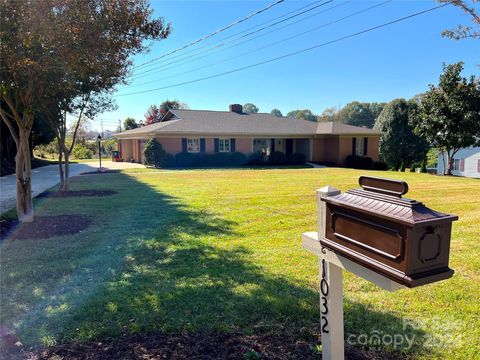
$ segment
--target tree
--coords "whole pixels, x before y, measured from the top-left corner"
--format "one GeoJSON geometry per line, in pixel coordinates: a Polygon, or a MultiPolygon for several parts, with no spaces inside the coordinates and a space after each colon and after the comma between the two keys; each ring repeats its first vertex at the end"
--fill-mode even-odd
{"type": "Polygon", "coordinates": [[[386,103],[362,103],[357,101],[353,101],[344,106],[338,113],[338,121],[343,123],[361,127],[372,128],[374,125],[376,119],[381,112],[386,103]]]}
{"type": "Polygon", "coordinates": [[[162,117],[159,107],[155,105],[150,105],[145,114],[145,125],[149,125],[160,122],[162,117]]]}
{"type": "Polygon", "coordinates": [[[44,22],[45,8],[44,3],[40,1],[19,1],[3,1],[1,5],[0,16],[1,29],[0,34],[0,51],[2,58],[0,62],[0,116],[10,131],[16,147],[15,163],[16,183],[16,203],[17,215],[20,222],[28,222],[33,220],[33,210],[31,188],[31,155],[29,143],[29,138],[33,127],[34,117],[38,112],[42,99],[50,81],[61,72],[55,65],[56,47],[49,34],[52,29],[50,24],[44,22]]]}
{"type": "Polygon", "coordinates": [[[243,112],[249,114],[254,114],[259,112],[259,108],[255,105],[252,103],[247,103],[243,105],[243,112]]]}
{"type": "Polygon", "coordinates": [[[290,111],[287,115],[287,117],[291,117],[315,122],[317,121],[317,116],[314,114],[313,114],[311,110],[305,109],[303,110],[296,110],[290,111]]]}
{"type": "Polygon", "coordinates": [[[128,70],[132,63],[130,59],[131,56],[145,51],[144,40],[161,39],[167,37],[170,31],[170,26],[163,23],[163,19],[152,19],[147,0],[137,0],[133,2],[129,2],[122,0],[114,0],[105,3],[101,0],[88,0],[80,2],[72,2],[64,0],[56,0],[65,3],[59,20],[62,30],[72,35],[60,38],[62,44],[69,45],[62,54],[66,61],[64,66],[67,70],[61,87],[57,88],[57,98],[64,107],[64,115],[63,119],[57,117],[54,122],[59,133],[59,149],[63,154],[65,166],[64,170],[65,174],[61,190],[69,190],[69,157],[74,147],[79,126],[84,119],[92,119],[102,112],[116,109],[116,105],[112,98],[113,89],[116,85],[125,83],[128,75],[128,70]],[[71,145],[65,146],[65,133],[66,113],[76,118],[71,145]],[[73,26],[74,31],[68,30],[73,26]]]}
{"type": "Polygon", "coordinates": [[[416,133],[424,137],[432,147],[436,147],[443,154],[447,156],[446,174],[451,175],[454,155],[462,148],[480,145],[480,79],[472,76],[468,79],[461,76],[463,69],[463,62],[443,66],[443,72],[440,77],[438,86],[429,85],[429,90],[424,95],[416,115],[412,120],[416,133]]]}
{"type": "Polygon", "coordinates": [[[138,128],[138,124],[136,123],[135,119],[131,118],[132,117],[127,117],[124,121],[123,123],[124,127],[125,130],[129,130],[133,129],[138,128]]]}
{"type": "Polygon", "coordinates": [[[145,117],[145,125],[149,125],[160,122],[167,112],[171,109],[188,109],[188,105],[177,100],[169,100],[167,99],[160,104],[160,106],[152,105],[148,108],[145,117]]]}
{"type": "Polygon", "coordinates": [[[149,139],[144,147],[143,154],[143,163],[146,165],[158,167],[162,167],[166,165],[167,154],[160,143],[155,139],[149,139]]]}
{"type": "Polygon", "coordinates": [[[331,122],[338,121],[338,117],[339,111],[334,107],[329,107],[331,108],[326,108],[318,118],[318,121],[323,122],[331,122]]]}
{"type": "Polygon", "coordinates": [[[421,137],[415,134],[412,127],[410,125],[410,121],[417,106],[414,102],[403,100],[405,99],[396,99],[386,105],[378,117],[375,124],[374,129],[383,132],[380,138],[379,151],[380,149],[380,159],[390,167],[396,169],[400,168],[402,164],[409,166],[413,163],[421,162],[425,158],[428,147],[426,141],[421,137]]]}
{"type": "Polygon", "coordinates": [[[271,110],[270,114],[271,114],[277,117],[283,117],[282,113],[279,109],[275,108],[271,110]]]}
{"type": "Polygon", "coordinates": [[[480,0],[473,0],[469,1],[461,0],[437,0],[441,3],[449,3],[462,9],[466,14],[471,16],[475,27],[470,26],[458,25],[454,30],[448,29],[443,31],[442,36],[457,40],[469,38],[480,38],[480,14],[473,5],[480,0]]]}
{"type": "Polygon", "coordinates": [[[162,117],[171,109],[188,109],[188,105],[177,100],[169,100],[167,99],[161,103],[159,108],[160,112],[160,114],[162,117]]]}
{"type": "Polygon", "coordinates": [[[52,128],[57,132],[59,151],[65,155],[65,179],[68,185],[68,156],[74,146],[76,131],[70,148],[65,145],[67,114],[76,116],[78,127],[82,118],[91,116],[107,103],[106,99],[116,84],[126,82],[131,56],[145,50],[143,40],[162,38],[168,36],[171,27],[164,24],[162,19],[151,19],[151,11],[146,0],[127,1],[121,0],[104,1],[98,0],[71,1],[67,0],[2,1],[1,16],[0,48],[2,56],[1,68],[1,101],[7,104],[8,110],[0,112],[2,118],[11,132],[17,147],[16,163],[17,185],[17,213],[20,221],[31,221],[33,217],[31,194],[31,161],[27,140],[33,126],[34,113],[46,113],[52,128]]]}

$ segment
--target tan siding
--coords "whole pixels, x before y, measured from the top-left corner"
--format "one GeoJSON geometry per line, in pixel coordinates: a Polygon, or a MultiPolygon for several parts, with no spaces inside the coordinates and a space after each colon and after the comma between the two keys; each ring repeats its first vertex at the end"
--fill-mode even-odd
{"type": "MultiPolygon", "coordinates": [[[[345,165],[346,158],[350,155],[352,154],[352,138],[354,137],[340,137],[339,141],[338,150],[338,157],[337,164],[340,165],[345,165]]],[[[357,141],[363,141],[363,137],[357,137],[357,141]]]]}
{"type": "Polygon", "coordinates": [[[214,153],[214,138],[205,138],[205,152],[208,153],[214,153]]]}
{"type": "Polygon", "coordinates": [[[338,163],[339,155],[339,140],[338,136],[334,136],[336,137],[327,137],[323,139],[324,141],[324,154],[323,161],[327,162],[338,163]]]}
{"type": "Polygon", "coordinates": [[[165,138],[161,137],[163,138],[156,138],[156,139],[162,146],[165,151],[170,154],[174,155],[178,153],[182,152],[182,138],[178,137],[173,137],[165,138]]]}
{"type": "Polygon", "coordinates": [[[236,151],[239,152],[246,154],[250,154],[252,151],[252,138],[236,138],[235,145],[236,151]]]}
{"type": "Polygon", "coordinates": [[[373,159],[371,160],[378,161],[379,159],[379,136],[374,136],[376,137],[368,137],[368,141],[367,156],[371,158],[373,159]]]}
{"type": "Polygon", "coordinates": [[[324,139],[322,138],[318,138],[311,140],[313,141],[312,154],[312,161],[319,162],[324,161],[324,139]]]}

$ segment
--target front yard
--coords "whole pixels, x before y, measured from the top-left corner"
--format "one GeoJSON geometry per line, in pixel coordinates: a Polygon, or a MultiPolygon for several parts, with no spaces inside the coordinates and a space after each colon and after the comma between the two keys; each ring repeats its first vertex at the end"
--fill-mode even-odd
{"type": "MultiPolygon", "coordinates": [[[[148,169],[131,169],[120,173],[80,176],[71,181],[73,189],[115,190],[117,194],[101,197],[44,198],[35,201],[36,215],[86,215],[92,218],[91,226],[76,235],[52,237],[48,239],[4,240],[1,245],[1,325],[13,332],[25,346],[44,346],[71,341],[89,341],[135,333],[160,332],[210,332],[269,334],[286,334],[310,339],[319,333],[318,263],[316,259],[301,248],[301,232],[316,230],[316,206],[315,189],[328,184],[344,190],[357,186],[358,175],[369,172],[342,169],[198,170],[165,171],[148,169]]],[[[408,197],[421,200],[434,209],[459,215],[460,220],[454,223],[450,265],[456,272],[452,279],[432,285],[389,293],[350,274],[345,274],[345,339],[357,347],[376,334],[400,335],[405,341],[395,350],[415,357],[437,358],[468,359],[478,355],[480,334],[480,181],[409,173],[371,172],[376,176],[404,179],[411,185],[408,197]]],[[[381,348],[386,351],[394,350],[392,345],[384,344],[381,348]]]]}

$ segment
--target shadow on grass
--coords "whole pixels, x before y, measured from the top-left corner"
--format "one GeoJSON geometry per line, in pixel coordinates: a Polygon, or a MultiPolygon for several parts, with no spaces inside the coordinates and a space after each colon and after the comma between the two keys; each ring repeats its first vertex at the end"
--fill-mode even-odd
{"type": "MultiPolygon", "coordinates": [[[[49,345],[69,341],[84,341],[118,337],[125,334],[153,332],[208,331],[281,334],[282,333],[312,339],[319,333],[319,294],[303,283],[296,283],[293,279],[269,274],[252,260],[254,254],[248,248],[229,244],[230,240],[244,235],[235,231],[236,223],[159,191],[125,174],[105,174],[74,178],[71,189],[78,190],[92,188],[113,190],[119,192],[107,198],[49,198],[36,201],[37,212],[43,215],[63,213],[95,215],[95,224],[82,234],[31,241],[5,241],[2,245],[1,323],[16,333],[22,342],[28,345],[49,345]]],[[[374,311],[359,304],[346,303],[346,333],[360,334],[375,329],[385,332],[414,335],[417,348],[409,351],[419,352],[425,334],[411,329],[404,330],[402,320],[392,315],[374,311]]]]}

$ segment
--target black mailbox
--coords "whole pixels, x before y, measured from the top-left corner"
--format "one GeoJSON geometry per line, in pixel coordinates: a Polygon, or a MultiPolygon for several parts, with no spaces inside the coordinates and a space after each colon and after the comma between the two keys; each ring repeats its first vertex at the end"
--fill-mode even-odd
{"type": "Polygon", "coordinates": [[[400,197],[408,191],[407,182],[363,176],[358,179],[362,189],[353,189],[339,195],[323,198],[326,203],[326,231],[325,238],[319,238],[322,245],[366,267],[408,287],[414,287],[450,278],[454,273],[448,266],[452,221],[459,220],[457,216],[437,212],[426,207],[421,202],[400,197]]]}

